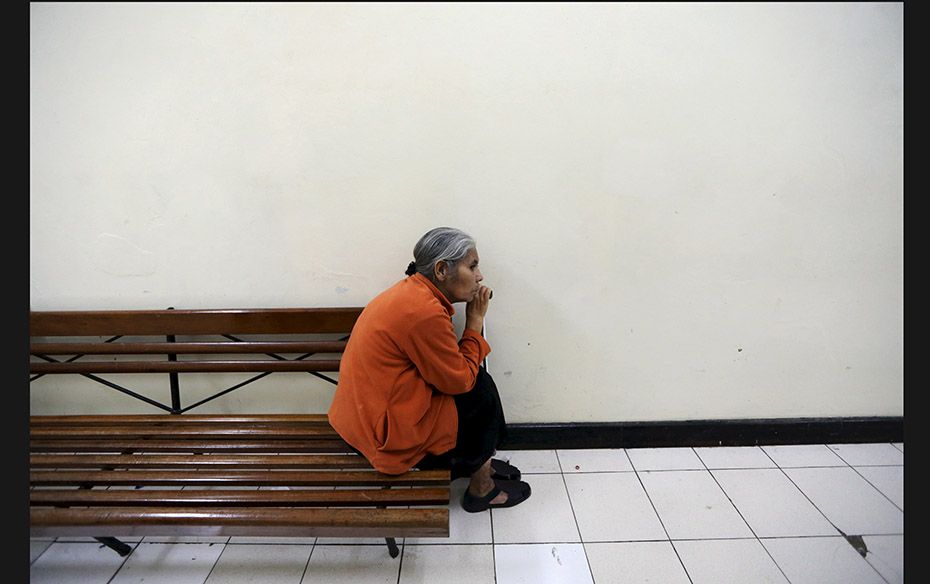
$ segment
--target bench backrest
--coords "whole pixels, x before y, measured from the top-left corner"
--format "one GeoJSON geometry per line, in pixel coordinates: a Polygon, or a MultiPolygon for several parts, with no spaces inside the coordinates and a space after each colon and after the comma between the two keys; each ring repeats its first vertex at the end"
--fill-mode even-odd
{"type": "Polygon", "coordinates": [[[190,310],[35,311],[30,312],[30,370],[33,380],[47,374],[81,374],[174,413],[183,411],[177,398],[177,374],[183,373],[243,372],[248,373],[295,372],[337,372],[342,351],[362,307],[342,308],[301,308],[190,310]],[[158,404],[96,375],[117,373],[168,373],[172,384],[172,407],[158,404]],[[318,336],[335,337],[329,340],[306,340],[318,336]],[[246,338],[260,336],[260,340],[246,338]]]}

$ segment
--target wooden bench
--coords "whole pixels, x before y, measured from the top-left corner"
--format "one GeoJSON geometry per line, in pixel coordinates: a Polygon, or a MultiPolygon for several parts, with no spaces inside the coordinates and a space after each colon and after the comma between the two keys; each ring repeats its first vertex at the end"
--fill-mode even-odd
{"type": "MultiPolygon", "coordinates": [[[[31,383],[47,375],[81,375],[166,412],[161,414],[33,415],[30,419],[30,530],[32,536],[92,536],[124,555],[132,550],[118,537],[156,535],[213,536],[384,537],[392,557],[398,556],[396,537],[448,537],[450,474],[448,470],[413,471],[397,476],[377,472],[335,433],[324,414],[186,414],[192,409],[275,372],[303,372],[335,382],[323,373],[338,371],[339,358],[361,308],[311,309],[181,310],[30,312],[31,383]],[[183,408],[180,391],[180,374],[243,373],[252,377],[183,408]],[[122,374],[167,374],[171,404],[163,403],[113,381],[122,374]]],[[[292,376],[298,386],[306,383],[300,376],[292,376]]]]}

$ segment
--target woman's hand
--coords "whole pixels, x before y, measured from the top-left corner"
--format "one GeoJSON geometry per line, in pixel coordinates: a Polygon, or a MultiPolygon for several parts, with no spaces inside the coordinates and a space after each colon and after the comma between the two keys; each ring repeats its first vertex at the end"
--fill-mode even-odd
{"type": "Polygon", "coordinates": [[[466,304],[466,327],[479,333],[483,330],[484,318],[487,313],[490,299],[492,294],[492,290],[484,285],[480,285],[478,290],[473,299],[466,304]]]}

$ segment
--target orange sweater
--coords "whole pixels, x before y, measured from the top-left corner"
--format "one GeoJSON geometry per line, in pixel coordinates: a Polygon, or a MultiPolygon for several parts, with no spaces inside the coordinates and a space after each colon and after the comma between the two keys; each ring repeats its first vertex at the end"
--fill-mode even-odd
{"type": "Polygon", "coordinates": [[[430,280],[418,273],[399,282],[372,299],[359,316],[344,352],[339,371],[339,381],[328,415],[330,423],[343,439],[363,454],[377,470],[391,475],[409,471],[426,453],[440,454],[455,447],[458,421],[453,395],[467,392],[474,386],[479,365],[491,349],[481,335],[466,328],[461,339],[457,339],[451,318],[455,310],[442,293],[430,280]]]}

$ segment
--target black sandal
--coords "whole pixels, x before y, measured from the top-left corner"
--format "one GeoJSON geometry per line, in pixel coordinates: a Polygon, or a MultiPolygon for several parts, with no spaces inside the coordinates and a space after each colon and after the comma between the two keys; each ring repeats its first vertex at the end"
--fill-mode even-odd
{"type": "Polygon", "coordinates": [[[462,502],[462,506],[465,511],[471,513],[481,512],[493,508],[504,508],[514,506],[528,499],[531,493],[530,485],[526,482],[518,481],[494,480],[495,485],[489,493],[484,496],[477,496],[473,495],[466,489],[462,502]],[[507,500],[503,503],[490,503],[497,496],[504,491],[508,496],[507,500]]]}
{"type": "Polygon", "coordinates": [[[503,460],[492,458],[491,461],[492,479],[507,480],[520,480],[521,476],[520,470],[516,467],[503,460]]]}

